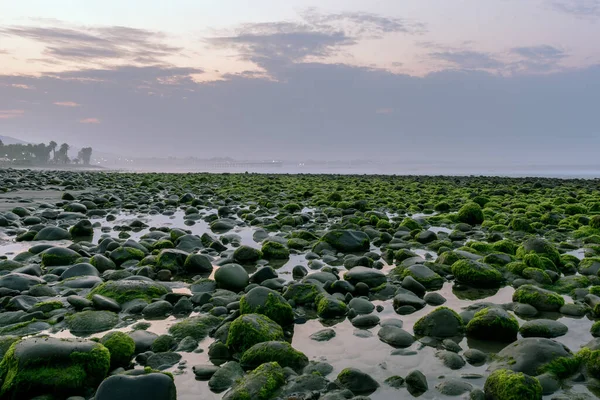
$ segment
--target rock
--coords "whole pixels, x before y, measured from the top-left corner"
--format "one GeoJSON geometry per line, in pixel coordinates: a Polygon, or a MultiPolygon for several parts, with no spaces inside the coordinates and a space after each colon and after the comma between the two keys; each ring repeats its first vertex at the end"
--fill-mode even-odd
{"type": "Polygon", "coordinates": [[[163,352],[159,353],[156,353],[150,356],[145,364],[155,370],[162,370],[167,369],[178,363],[182,357],[180,354],[173,352],[163,352]]]}
{"type": "Polygon", "coordinates": [[[129,336],[122,332],[114,331],[105,335],[100,341],[110,352],[110,369],[112,370],[119,367],[128,367],[134,354],[136,346],[134,340],[129,336]]]}
{"type": "Polygon", "coordinates": [[[28,338],[14,343],[5,356],[0,368],[0,380],[4,382],[0,390],[0,398],[6,399],[29,398],[41,394],[53,393],[65,398],[71,395],[92,390],[96,388],[108,373],[110,361],[109,351],[101,344],[91,341],[50,338],[28,338]]]}
{"type": "Polygon", "coordinates": [[[122,375],[117,375],[111,376],[102,382],[98,389],[95,396],[95,400],[176,400],[177,396],[176,389],[173,379],[167,375],[160,373],[151,373],[136,376],[122,375]]]}
{"type": "Polygon", "coordinates": [[[4,288],[21,292],[27,290],[33,286],[43,284],[46,282],[40,278],[33,276],[25,274],[13,272],[5,275],[0,276],[0,288],[4,288]]]}
{"type": "Polygon", "coordinates": [[[294,319],[292,308],[286,300],[278,293],[264,287],[255,287],[240,299],[240,314],[261,314],[266,316],[280,325],[285,326],[293,323],[294,319]]]}
{"type": "Polygon", "coordinates": [[[213,266],[211,261],[206,255],[200,254],[190,254],[186,259],[183,266],[183,272],[186,274],[209,274],[213,271],[213,266]]]}
{"type": "Polygon", "coordinates": [[[542,366],[560,357],[572,357],[570,350],[562,344],[553,340],[544,338],[526,338],[518,340],[514,343],[500,351],[489,366],[489,370],[493,371],[501,369],[508,369],[517,372],[521,372],[533,376],[537,375],[538,369],[542,366]]]}
{"type": "Polygon", "coordinates": [[[483,340],[489,340],[505,342],[511,342],[516,340],[519,329],[518,320],[503,309],[496,306],[491,308],[485,308],[477,312],[474,317],[466,326],[467,336],[483,340]]]}
{"type": "Polygon", "coordinates": [[[355,368],[347,368],[342,370],[337,377],[336,381],[340,386],[349,390],[356,395],[369,395],[378,389],[379,385],[371,376],[355,368]]]}
{"type": "Polygon", "coordinates": [[[487,355],[483,352],[479,350],[475,349],[469,349],[464,352],[464,356],[469,364],[476,366],[478,366],[482,365],[486,362],[487,358],[487,355]]]}
{"type": "Polygon", "coordinates": [[[261,250],[263,257],[268,260],[285,260],[289,258],[289,251],[286,246],[280,243],[270,240],[263,243],[261,250]]]}
{"type": "Polygon", "coordinates": [[[118,315],[109,311],[82,311],[70,316],[67,320],[67,324],[72,334],[78,336],[92,334],[109,330],[115,327],[119,320],[118,315]]]}
{"type": "Polygon", "coordinates": [[[96,294],[92,295],[92,305],[98,310],[103,310],[117,312],[121,312],[121,306],[115,301],[107,297],[96,294]]]}
{"type": "Polygon", "coordinates": [[[451,270],[456,280],[461,283],[478,288],[483,287],[495,287],[500,285],[503,280],[502,274],[494,268],[486,264],[472,260],[459,260],[452,264],[451,270]]]}
{"type": "Polygon", "coordinates": [[[426,302],[420,298],[409,292],[404,293],[400,293],[395,296],[393,300],[393,306],[396,312],[400,314],[407,314],[399,311],[404,307],[412,307],[414,311],[422,309],[426,306],[426,302]]]}
{"type": "Polygon", "coordinates": [[[33,240],[36,241],[50,241],[67,240],[71,239],[71,235],[69,232],[62,228],[54,226],[47,226],[38,231],[33,240]]]}
{"type": "Polygon", "coordinates": [[[568,331],[568,327],[562,323],[558,321],[551,320],[545,319],[534,320],[525,322],[521,327],[519,331],[524,338],[531,337],[554,338],[565,335],[568,331]]]}
{"type": "Polygon", "coordinates": [[[556,265],[561,265],[560,255],[558,251],[547,241],[543,239],[539,238],[530,238],[525,240],[522,244],[517,250],[516,254],[518,258],[523,259],[525,255],[533,253],[538,255],[541,257],[545,257],[552,261],[556,265]]]}
{"type": "Polygon", "coordinates": [[[136,299],[141,299],[149,302],[155,299],[172,292],[171,289],[159,283],[148,280],[130,279],[123,279],[125,280],[109,281],[104,283],[93,289],[88,297],[91,298],[95,293],[113,299],[122,305],[136,299]]]}
{"type": "Polygon", "coordinates": [[[322,286],[316,284],[310,283],[293,283],[289,285],[283,295],[284,299],[293,301],[297,305],[303,305],[308,304],[315,303],[318,295],[326,293],[322,286]]]}
{"type": "Polygon", "coordinates": [[[192,368],[193,371],[197,380],[206,381],[204,380],[209,380],[219,369],[219,367],[214,365],[194,365],[192,368]]]}
{"type": "Polygon", "coordinates": [[[219,393],[229,388],[233,385],[236,380],[243,378],[244,372],[240,365],[237,362],[231,361],[225,364],[214,373],[210,379],[208,383],[209,388],[214,392],[219,393]]]}
{"type": "Polygon", "coordinates": [[[176,340],[180,341],[189,336],[198,341],[203,340],[213,328],[217,327],[221,323],[222,319],[211,315],[200,315],[187,318],[176,323],[169,328],[169,332],[176,340]]]}
{"type": "Polygon", "coordinates": [[[253,263],[257,261],[262,257],[262,253],[258,250],[248,246],[239,246],[234,252],[233,257],[235,261],[242,264],[249,263],[253,263]]]}
{"type": "Polygon", "coordinates": [[[266,400],[271,399],[278,389],[282,387],[285,383],[284,369],[276,363],[265,363],[247,375],[233,387],[231,391],[227,392],[222,400],[245,400],[249,399],[266,400]]]}
{"type": "Polygon", "coordinates": [[[465,326],[462,318],[451,309],[444,307],[440,307],[418,320],[415,324],[413,330],[416,336],[427,336],[443,338],[459,336],[465,333],[465,326]]]}
{"type": "Polygon", "coordinates": [[[282,328],[277,324],[266,316],[258,314],[247,314],[239,317],[231,323],[226,344],[229,348],[242,354],[248,349],[258,343],[272,341],[281,341],[284,337],[282,328]]]}
{"type": "Polygon", "coordinates": [[[409,392],[412,396],[418,397],[424,393],[429,389],[428,385],[427,380],[423,373],[417,370],[411,372],[406,376],[405,381],[407,388],[409,392]]]}
{"type": "Polygon", "coordinates": [[[534,307],[528,304],[516,303],[515,303],[513,308],[513,312],[517,315],[523,317],[532,317],[538,314],[538,310],[534,307]]]}
{"type": "Polygon", "coordinates": [[[530,305],[541,311],[558,311],[565,303],[563,297],[550,291],[531,285],[522,285],[513,293],[513,301],[530,305]]]}
{"type": "Polygon", "coordinates": [[[440,358],[445,366],[453,370],[461,369],[466,363],[462,357],[454,352],[445,350],[436,352],[436,357],[440,358]]]}
{"type": "Polygon", "coordinates": [[[123,264],[127,262],[134,261],[139,261],[143,259],[146,255],[142,250],[132,247],[126,247],[122,246],[117,248],[110,252],[109,257],[117,266],[121,266],[123,264]]]}
{"type": "Polygon", "coordinates": [[[433,231],[425,230],[420,232],[419,232],[415,238],[416,241],[422,244],[425,244],[430,243],[438,239],[437,235],[433,231]]]}
{"type": "Polygon", "coordinates": [[[327,243],[337,250],[343,252],[348,253],[368,251],[370,246],[370,241],[368,236],[364,232],[348,230],[330,230],[320,239],[327,243]]]}
{"type": "Polygon", "coordinates": [[[79,263],[65,270],[61,275],[61,279],[64,280],[75,277],[86,276],[93,276],[97,277],[100,275],[98,270],[92,265],[87,263],[79,263]]]}
{"type": "Polygon", "coordinates": [[[249,275],[243,267],[237,264],[226,264],[219,267],[215,273],[214,278],[219,288],[230,290],[238,292],[244,289],[249,284],[249,275]]]}
{"type": "Polygon", "coordinates": [[[100,273],[102,273],[109,270],[114,270],[116,269],[116,265],[113,261],[106,257],[100,254],[95,254],[90,260],[90,264],[94,266],[100,273]]]}
{"type": "Polygon", "coordinates": [[[130,338],[134,341],[135,348],[134,350],[134,354],[139,354],[147,351],[151,349],[154,342],[159,337],[157,334],[143,330],[134,330],[128,334],[130,338]]]}
{"type": "Polygon", "coordinates": [[[326,295],[319,295],[317,299],[317,312],[320,318],[328,319],[333,318],[342,317],[346,314],[347,310],[346,304],[342,301],[332,296],[326,295]]]}
{"type": "Polygon", "coordinates": [[[403,348],[410,347],[415,341],[414,337],[407,332],[401,328],[391,325],[387,325],[382,327],[378,332],[378,336],[380,340],[394,347],[399,348],[403,348]]]}
{"type": "Polygon", "coordinates": [[[472,202],[468,202],[459,209],[457,216],[458,221],[464,223],[471,225],[479,225],[484,221],[484,217],[483,212],[480,205],[476,203],[472,202]]]}
{"type": "Polygon", "coordinates": [[[399,376],[394,376],[387,378],[384,382],[384,383],[393,388],[397,389],[403,386],[404,386],[405,380],[405,379],[399,376]]]}
{"type": "Polygon", "coordinates": [[[150,304],[143,309],[142,314],[146,319],[164,319],[170,315],[173,310],[173,306],[167,301],[162,300],[150,304]]]}
{"type": "Polygon", "coordinates": [[[508,370],[497,370],[490,375],[486,380],[484,388],[486,399],[497,400],[509,400],[513,399],[530,400],[542,400],[542,389],[541,385],[537,379],[522,373],[518,373],[508,370]]]}
{"type": "Polygon", "coordinates": [[[192,337],[187,336],[189,337],[184,338],[178,345],[175,351],[178,352],[193,352],[198,346],[198,341],[192,337]]]}
{"type": "Polygon", "coordinates": [[[375,269],[364,267],[355,267],[349,271],[344,275],[344,279],[352,284],[356,286],[359,283],[363,283],[367,285],[371,288],[377,287],[387,282],[386,276],[380,271],[375,269]]]}
{"type": "Polygon", "coordinates": [[[42,265],[47,267],[56,266],[61,266],[70,265],[74,262],[81,256],[76,252],[68,248],[58,247],[51,247],[41,253],[42,261],[42,265]]]}
{"type": "Polygon", "coordinates": [[[435,306],[439,306],[445,303],[446,299],[440,294],[435,292],[431,293],[426,293],[423,299],[427,304],[435,306]]]}
{"type": "Polygon", "coordinates": [[[458,396],[471,391],[473,387],[472,385],[459,379],[448,379],[436,385],[436,389],[442,394],[448,396],[458,396]]]}
{"type": "Polygon", "coordinates": [[[328,341],[330,340],[336,336],[336,332],[334,330],[330,328],[326,328],[326,329],[321,330],[314,333],[310,335],[310,340],[314,340],[319,342],[328,341]]]}
{"type": "Polygon", "coordinates": [[[276,362],[283,368],[288,367],[299,372],[308,365],[308,358],[302,353],[296,350],[287,342],[275,341],[258,343],[246,350],[240,360],[241,367],[247,370],[252,370],[265,363],[270,362],[276,362]]]}
{"type": "Polygon", "coordinates": [[[372,328],[378,325],[381,319],[376,315],[371,314],[369,315],[360,315],[352,319],[351,322],[354,327],[362,329],[367,329],[372,328]]]}
{"type": "Polygon", "coordinates": [[[403,269],[401,269],[401,277],[404,278],[407,276],[411,276],[413,278],[427,289],[430,290],[437,290],[441,289],[445,280],[438,274],[425,265],[419,264],[415,264],[403,269]]]}

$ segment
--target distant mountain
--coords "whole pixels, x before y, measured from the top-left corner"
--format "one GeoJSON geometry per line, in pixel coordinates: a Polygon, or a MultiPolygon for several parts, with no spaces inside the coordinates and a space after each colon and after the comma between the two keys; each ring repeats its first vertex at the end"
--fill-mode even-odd
{"type": "Polygon", "coordinates": [[[27,144],[27,142],[11,137],[7,136],[4,136],[0,135],[0,140],[1,140],[3,144],[7,145],[16,144],[27,144]]]}

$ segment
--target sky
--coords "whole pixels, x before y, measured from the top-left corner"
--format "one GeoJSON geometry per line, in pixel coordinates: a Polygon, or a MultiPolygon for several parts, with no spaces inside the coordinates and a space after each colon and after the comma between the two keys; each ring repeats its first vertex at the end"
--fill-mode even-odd
{"type": "Polygon", "coordinates": [[[252,0],[175,0],[169,1],[26,0],[0,2],[0,134],[34,142],[63,141],[125,156],[230,157],[245,159],[377,159],[411,163],[437,159],[452,162],[541,164],[545,163],[596,163],[600,136],[598,109],[600,101],[600,0],[252,0]]]}

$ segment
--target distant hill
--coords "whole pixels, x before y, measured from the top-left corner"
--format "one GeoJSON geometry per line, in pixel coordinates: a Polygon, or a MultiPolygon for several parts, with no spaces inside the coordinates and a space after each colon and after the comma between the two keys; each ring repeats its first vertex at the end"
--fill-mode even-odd
{"type": "Polygon", "coordinates": [[[5,145],[18,144],[27,144],[27,142],[11,137],[7,136],[4,136],[0,135],[0,139],[5,145]]]}

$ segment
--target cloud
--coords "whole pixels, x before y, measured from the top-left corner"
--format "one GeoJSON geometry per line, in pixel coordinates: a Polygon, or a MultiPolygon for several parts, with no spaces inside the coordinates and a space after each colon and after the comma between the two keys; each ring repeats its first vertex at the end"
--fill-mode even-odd
{"type": "Polygon", "coordinates": [[[590,19],[595,19],[600,17],[600,0],[551,0],[547,2],[551,7],[560,12],[572,15],[579,18],[590,19]]]}
{"type": "Polygon", "coordinates": [[[62,102],[54,102],[53,104],[58,106],[67,107],[77,107],[81,106],[81,105],[75,102],[69,101],[66,101],[62,102]]]}
{"type": "Polygon", "coordinates": [[[0,110],[0,120],[3,120],[17,118],[24,116],[25,110],[19,109],[9,109],[5,110],[0,110]]]}
{"type": "Polygon", "coordinates": [[[473,70],[476,69],[487,69],[494,70],[502,68],[506,65],[488,53],[468,50],[460,50],[458,51],[438,51],[429,53],[429,57],[438,60],[448,62],[461,69],[473,70]]]}
{"type": "Polygon", "coordinates": [[[163,33],[120,26],[104,27],[48,27],[26,26],[12,26],[10,27],[0,28],[0,35],[24,38],[40,43],[44,45],[44,55],[51,60],[67,60],[81,62],[94,62],[106,60],[121,60],[143,64],[153,64],[161,62],[163,58],[178,52],[182,49],[163,43],[166,37],[163,33]]]}
{"type": "Polygon", "coordinates": [[[100,120],[97,118],[87,118],[79,120],[80,123],[85,124],[100,124],[100,120]]]}
{"type": "Polygon", "coordinates": [[[376,114],[384,114],[382,115],[388,114],[392,114],[394,111],[394,109],[390,108],[383,108],[375,110],[376,114]]]}
{"type": "Polygon", "coordinates": [[[521,60],[512,64],[512,67],[516,69],[525,70],[529,72],[540,72],[549,71],[560,67],[559,64],[562,60],[568,57],[567,53],[560,49],[549,45],[536,45],[538,46],[521,47],[511,48],[510,53],[521,58],[521,60]]]}
{"type": "Polygon", "coordinates": [[[333,27],[340,27],[349,34],[358,37],[380,37],[385,34],[392,33],[421,34],[426,32],[426,25],[420,22],[407,19],[392,17],[388,17],[366,12],[350,12],[326,14],[320,13],[315,8],[311,8],[300,14],[306,22],[320,29],[330,29],[333,27]]]}
{"type": "Polygon", "coordinates": [[[354,13],[322,14],[313,9],[308,9],[300,14],[303,21],[297,22],[280,22],[243,24],[236,29],[232,35],[209,38],[206,40],[215,47],[224,48],[232,48],[238,51],[241,59],[253,62],[271,74],[277,76],[284,72],[284,68],[294,63],[304,62],[309,58],[326,58],[338,53],[341,48],[357,44],[361,39],[370,38],[379,38],[386,34],[393,33],[418,34],[424,32],[425,26],[420,23],[398,18],[385,17],[369,13],[354,13]]]}
{"type": "Polygon", "coordinates": [[[446,71],[417,77],[371,68],[315,62],[300,62],[289,65],[285,81],[268,79],[254,75],[232,75],[221,81],[197,82],[191,79],[196,70],[161,67],[127,67],[85,70],[38,77],[0,75],[0,110],[26,108],[17,101],[27,101],[26,117],[2,120],[4,132],[23,132],[21,139],[28,140],[27,134],[46,139],[132,156],[189,156],[204,157],[227,156],[243,159],[294,159],[299,158],[330,159],[393,159],[409,163],[413,160],[452,160],[487,165],[495,161],[507,164],[594,161],[599,144],[596,107],[600,102],[600,66],[540,74],[495,75],[485,71],[465,70],[446,71]],[[87,114],[80,117],[99,119],[101,124],[74,124],[73,113],[59,112],[48,99],[65,99],[85,105],[87,114]],[[13,88],[11,84],[33,85],[37,90],[29,91],[13,88]],[[393,113],[377,114],[377,110],[392,109],[393,113]]]}

